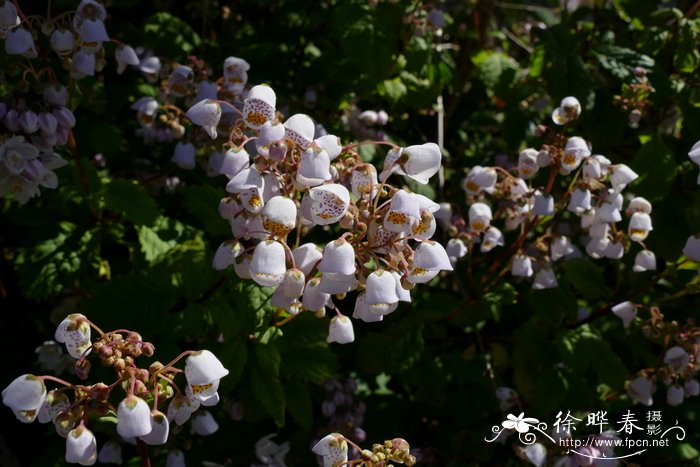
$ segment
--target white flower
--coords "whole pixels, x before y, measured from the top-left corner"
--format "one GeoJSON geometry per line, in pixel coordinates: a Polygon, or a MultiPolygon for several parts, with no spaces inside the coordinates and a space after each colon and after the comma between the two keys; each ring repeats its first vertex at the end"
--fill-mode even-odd
{"type": "Polygon", "coordinates": [[[554,200],[551,195],[547,195],[543,193],[538,190],[534,194],[534,205],[532,210],[532,214],[536,216],[549,216],[554,214],[554,200]]]}
{"type": "Polygon", "coordinates": [[[192,170],[195,166],[195,156],[196,150],[193,144],[189,143],[178,142],[175,148],[173,158],[170,160],[181,168],[187,170],[192,170]]]}
{"type": "Polygon", "coordinates": [[[502,233],[499,229],[494,226],[490,226],[485,232],[480,246],[480,250],[482,253],[486,253],[490,251],[497,246],[503,246],[505,241],[502,233]]]}
{"type": "Polygon", "coordinates": [[[265,122],[273,120],[275,116],[276,100],[276,95],[274,91],[271,87],[264,85],[255,85],[249,92],[247,97],[244,101],[244,105],[242,113],[245,123],[252,129],[257,130],[261,128],[265,122]]]}
{"type": "Polygon", "coordinates": [[[155,82],[161,69],[161,64],[160,59],[156,56],[149,56],[143,58],[136,67],[144,74],[149,82],[155,82]]]}
{"type": "Polygon", "coordinates": [[[47,393],[46,388],[42,379],[30,374],[25,374],[13,380],[2,392],[2,400],[5,405],[12,409],[18,420],[25,423],[31,423],[37,416],[45,400],[47,393]]]}
{"type": "Polygon", "coordinates": [[[418,228],[424,213],[431,213],[439,210],[439,205],[424,196],[407,192],[404,190],[399,190],[394,195],[391,200],[389,208],[384,218],[383,226],[387,230],[394,232],[412,234],[414,230],[418,228]]]}
{"type": "Polygon", "coordinates": [[[496,397],[499,401],[499,407],[501,411],[505,411],[516,405],[518,400],[518,396],[517,392],[513,389],[509,387],[497,387],[495,393],[496,397]]]}
{"type": "Polygon", "coordinates": [[[625,164],[618,164],[620,165],[613,166],[611,175],[610,176],[610,181],[614,189],[618,191],[625,189],[626,185],[637,179],[640,176],[625,164]]]}
{"type": "Polygon", "coordinates": [[[635,212],[632,216],[629,223],[628,232],[629,237],[632,241],[641,242],[646,239],[650,231],[653,230],[651,218],[648,214],[641,212],[635,212]]]}
{"type": "Polygon", "coordinates": [[[378,314],[371,311],[369,307],[366,303],[366,293],[362,292],[357,296],[352,317],[363,321],[369,323],[374,322],[378,322],[383,320],[383,315],[378,314]]]}
{"type": "Polygon", "coordinates": [[[464,241],[458,238],[453,238],[448,240],[445,250],[447,254],[451,264],[454,266],[459,259],[465,256],[468,252],[467,246],[464,241]]]}
{"type": "Polygon", "coordinates": [[[266,240],[259,243],[255,247],[249,268],[253,280],[259,284],[265,286],[271,286],[278,285],[283,279],[286,268],[286,259],[285,250],[282,244],[276,241],[266,240]]]}
{"type": "Polygon", "coordinates": [[[128,65],[136,66],[139,65],[139,59],[134,49],[130,45],[121,44],[116,48],[115,53],[115,59],[117,63],[117,73],[122,74],[128,65]]]}
{"type": "Polygon", "coordinates": [[[55,84],[47,84],[43,92],[42,96],[44,100],[51,104],[55,106],[61,107],[65,107],[67,103],[67,89],[63,86],[57,83],[55,84]]]}
{"type": "Polygon", "coordinates": [[[207,350],[201,350],[193,353],[187,358],[184,371],[188,383],[192,388],[195,394],[199,388],[197,387],[211,385],[218,382],[221,378],[227,376],[229,372],[216,357],[213,353],[207,350]]]}
{"type": "Polygon", "coordinates": [[[276,121],[266,121],[261,127],[259,131],[258,137],[255,142],[258,153],[265,156],[269,156],[269,148],[273,144],[284,140],[286,132],[285,126],[276,121]]]}
{"type": "Polygon", "coordinates": [[[468,215],[470,228],[472,231],[480,233],[486,230],[489,226],[492,219],[492,212],[490,207],[484,203],[478,202],[470,206],[468,215]]]}
{"type": "Polygon", "coordinates": [[[207,99],[194,104],[186,113],[186,115],[193,123],[202,127],[213,140],[217,137],[217,128],[222,112],[221,106],[214,100],[207,99]]]}
{"type": "Polygon", "coordinates": [[[571,137],[567,142],[564,151],[563,157],[561,161],[561,168],[567,173],[568,173],[578,168],[584,158],[589,157],[591,153],[585,140],[579,137],[571,137]]]}
{"type": "Polygon", "coordinates": [[[302,185],[310,187],[314,187],[322,184],[332,178],[330,171],[330,159],[328,153],[323,149],[319,147],[309,147],[302,155],[297,170],[296,177],[296,181],[302,185]]]}
{"type": "Polygon", "coordinates": [[[541,467],[546,465],[547,453],[547,449],[543,444],[539,443],[535,443],[524,447],[522,452],[524,457],[532,464],[537,467],[541,467]]]}
{"type": "Polygon", "coordinates": [[[279,445],[270,439],[277,435],[273,433],[265,436],[257,441],[255,444],[255,453],[257,458],[266,465],[284,467],[285,463],[284,458],[290,449],[290,442],[285,442],[279,445]]]}
{"type": "Polygon", "coordinates": [[[336,315],[331,319],[329,327],[329,333],[327,339],[328,343],[336,342],[342,344],[350,343],[354,341],[354,332],[352,322],[346,315],[336,315]]]}
{"type": "Polygon", "coordinates": [[[485,168],[477,165],[472,168],[462,182],[462,188],[470,195],[477,195],[483,191],[490,193],[494,192],[494,187],[497,180],[497,174],[496,170],[490,167],[485,168]]]}
{"type": "Polygon", "coordinates": [[[318,267],[318,271],[324,273],[336,273],[346,275],[350,275],[356,273],[355,256],[355,251],[353,246],[348,242],[342,238],[328,243],[324,249],[323,253],[323,257],[318,267]]]}
{"type": "Polygon", "coordinates": [[[591,209],[591,193],[588,189],[582,188],[578,188],[572,192],[570,200],[566,209],[580,216],[582,213],[591,209]]]}
{"type": "Polygon", "coordinates": [[[526,179],[531,178],[535,176],[539,168],[537,162],[537,158],[538,152],[537,150],[529,148],[522,151],[519,155],[517,169],[519,174],[521,178],[526,179]]]}
{"type": "Polygon", "coordinates": [[[11,28],[20,24],[21,22],[16,8],[14,4],[10,1],[5,1],[0,7],[0,29],[6,29],[11,28]]]}
{"type": "Polygon", "coordinates": [[[234,264],[236,258],[243,253],[243,246],[236,240],[224,241],[218,248],[213,258],[212,267],[217,270],[223,270],[234,264]]]}
{"type": "Polygon", "coordinates": [[[44,401],[38,413],[37,420],[42,423],[54,422],[59,414],[70,407],[70,401],[65,393],[53,390],[47,393],[44,401]]]}
{"type": "MultiPolygon", "coordinates": [[[[283,123],[286,130],[286,138],[298,146],[303,151],[308,150],[313,141],[315,130],[315,126],[312,119],[307,114],[294,114],[283,123]]],[[[327,152],[326,155],[330,158],[327,152]]],[[[318,149],[323,149],[319,147],[318,149]]]]}
{"type": "Polygon", "coordinates": [[[396,288],[396,280],[389,272],[383,269],[377,269],[367,277],[365,286],[366,292],[365,302],[372,312],[379,314],[386,314],[389,312],[394,311],[391,306],[398,303],[399,299],[396,288]]]}
{"type": "Polygon", "coordinates": [[[202,436],[206,436],[210,435],[214,433],[218,430],[219,426],[214,418],[209,411],[203,410],[193,415],[192,421],[191,433],[196,434],[202,436]]]}
{"type": "Polygon", "coordinates": [[[337,184],[327,184],[312,188],[308,194],[312,202],[310,210],[313,222],[318,225],[327,225],[337,222],[345,215],[350,203],[350,196],[348,190],[343,185],[337,184]]]}
{"type": "Polygon", "coordinates": [[[596,210],[595,222],[600,223],[614,223],[619,222],[622,218],[619,209],[614,205],[610,203],[606,202],[599,206],[596,210]]]}
{"type": "Polygon", "coordinates": [[[250,67],[249,63],[245,60],[241,58],[231,56],[226,58],[223,65],[224,73],[224,77],[226,85],[232,92],[239,93],[243,90],[248,78],[247,73],[250,67]]]}
{"type": "Polygon", "coordinates": [[[216,100],[218,91],[216,83],[208,80],[203,80],[196,84],[196,92],[195,101],[199,101],[203,100],[208,99],[216,100]]]}
{"type": "Polygon", "coordinates": [[[66,439],[66,447],[65,460],[69,463],[78,463],[86,466],[93,465],[97,459],[97,448],[95,436],[88,428],[81,424],[76,428],[70,431],[66,439]]]}
{"type": "Polygon", "coordinates": [[[630,216],[637,212],[648,214],[651,214],[652,210],[652,206],[650,202],[644,198],[640,197],[634,197],[629,203],[627,208],[625,212],[627,216],[630,216]]]}
{"type": "Polygon", "coordinates": [[[683,388],[676,384],[675,384],[668,387],[666,400],[669,405],[674,406],[680,405],[684,399],[684,392],[683,388]]]}
{"type": "Polygon", "coordinates": [[[434,143],[426,143],[421,145],[415,145],[404,148],[393,149],[388,153],[384,163],[384,168],[379,178],[384,181],[391,173],[396,173],[407,176],[422,184],[427,184],[428,180],[439,171],[441,164],[441,153],[439,147],[434,143]]]}
{"type": "MultiPolygon", "coordinates": [[[[151,97],[141,97],[130,106],[130,108],[137,111],[137,119],[142,126],[151,126],[154,121],[155,115],[159,106],[158,101],[151,97]]],[[[59,119],[59,125],[61,121],[54,111],[54,115],[59,119]]]]}
{"type": "Polygon", "coordinates": [[[165,467],[186,467],[184,454],[182,451],[175,449],[168,454],[165,467]]]}
{"type": "Polygon", "coordinates": [[[302,304],[304,308],[310,311],[317,312],[325,311],[325,306],[333,302],[331,302],[330,294],[325,293],[320,290],[320,279],[315,278],[308,281],[305,287],[302,299],[302,304]]]}
{"type": "Polygon", "coordinates": [[[108,42],[109,40],[103,21],[99,20],[94,20],[86,19],[80,26],[79,32],[81,45],[81,50],[87,53],[94,54],[98,52],[102,46],[102,42],[108,42]]]}
{"type": "Polygon", "coordinates": [[[11,174],[20,174],[26,169],[28,161],[35,159],[39,156],[39,150],[33,145],[26,142],[23,136],[16,136],[7,140],[0,147],[0,160],[11,174]]]}
{"type": "Polygon", "coordinates": [[[648,250],[641,250],[636,254],[633,269],[634,272],[641,272],[653,270],[656,270],[656,259],[655,255],[652,251],[648,250]]]}
{"type": "Polygon", "coordinates": [[[696,164],[700,165],[700,141],[697,141],[691,148],[691,149],[688,154],[689,158],[696,164]]]}
{"type": "Polygon", "coordinates": [[[111,463],[120,465],[123,463],[123,459],[121,446],[117,441],[111,440],[104,444],[100,450],[99,449],[97,460],[101,463],[111,463]]]}
{"type": "Polygon", "coordinates": [[[73,51],[75,43],[75,39],[73,34],[71,31],[65,30],[55,29],[50,37],[50,44],[52,49],[60,56],[65,56],[71,54],[73,51]]]}
{"type": "Polygon", "coordinates": [[[377,170],[372,164],[358,164],[353,169],[351,179],[351,190],[356,197],[361,198],[367,195],[371,198],[374,198],[378,188],[377,170]]]}
{"type": "Polygon", "coordinates": [[[130,394],[120,402],[117,412],[117,431],[121,437],[135,437],[147,435],[151,430],[151,421],[150,410],[146,402],[140,398],[130,394]]]}
{"type": "Polygon", "coordinates": [[[543,289],[554,288],[558,286],[558,282],[555,274],[551,267],[544,267],[535,274],[533,285],[533,289],[543,289]]]}
{"type": "Polygon", "coordinates": [[[686,397],[696,396],[700,394],[700,384],[697,379],[692,378],[685,381],[684,386],[684,392],[686,397]]]}
{"type": "Polygon", "coordinates": [[[531,258],[525,254],[521,253],[514,256],[513,260],[511,264],[511,272],[513,276],[520,277],[528,277],[532,276],[533,272],[531,258]]]}
{"type": "Polygon", "coordinates": [[[296,227],[297,209],[294,201],[284,196],[275,196],[267,202],[261,212],[263,223],[263,227],[270,233],[279,237],[283,237],[296,227]]]}
{"type": "Polygon", "coordinates": [[[284,296],[294,299],[298,298],[302,295],[306,281],[305,279],[305,275],[300,269],[293,268],[286,271],[284,277],[278,289],[284,296]]]}
{"type": "Polygon", "coordinates": [[[424,283],[429,281],[437,275],[442,270],[449,271],[453,270],[447,253],[440,243],[428,240],[424,240],[415,251],[411,269],[407,279],[409,283],[424,283]]]}
{"type": "Polygon", "coordinates": [[[341,153],[343,147],[340,138],[335,135],[329,134],[320,137],[313,141],[315,144],[323,149],[327,152],[329,156],[331,161],[338,157],[341,153]]]}
{"type": "Polygon", "coordinates": [[[633,303],[629,301],[619,303],[611,308],[612,312],[623,321],[623,327],[628,328],[632,321],[637,315],[637,311],[636,307],[633,303]]]}
{"type": "Polygon", "coordinates": [[[96,57],[95,55],[81,50],[75,53],[72,60],[70,76],[75,79],[81,79],[87,76],[94,76],[96,69],[96,57]]]}
{"type": "Polygon", "coordinates": [[[167,417],[170,422],[174,421],[178,425],[182,425],[188,421],[193,413],[200,407],[200,401],[195,399],[191,399],[184,395],[174,397],[168,407],[167,413],[167,417]]]}
{"type": "Polygon", "coordinates": [[[604,253],[604,257],[612,259],[621,259],[624,254],[624,247],[622,243],[617,241],[610,241],[606,247],[604,253]]]}
{"type": "Polygon", "coordinates": [[[169,421],[165,414],[157,410],[153,410],[150,415],[151,431],[146,435],[140,437],[142,441],[149,445],[161,445],[167,442],[169,434],[169,421]]]}
{"type": "Polygon", "coordinates": [[[336,294],[343,294],[351,291],[357,289],[359,282],[354,274],[325,273],[321,276],[321,280],[319,286],[319,290],[324,293],[333,295],[336,294]]]}
{"type": "Polygon", "coordinates": [[[550,254],[552,261],[557,261],[557,260],[574,252],[574,248],[570,241],[568,237],[564,236],[560,236],[553,239],[550,245],[550,254]]]}
{"type": "Polygon", "coordinates": [[[337,433],[332,433],[321,439],[312,449],[314,453],[323,457],[324,467],[332,467],[347,462],[348,458],[348,445],[343,436],[337,433]]]}
{"type": "Polygon", "coordinates": [[[560,125],[564,125],[579,116],[581,112],[581,106],[579,100],[572,96],[569,96],[562,99],[559,107],[555,108],[552,114],[552,119],[555,124],[560,125]]]}
{"type": "Polygon", "coordinates": [[[74,358],[81,358],[91,346],[91,331],[90,326],[86,318],[81,314],[75,313],[67,316],[59,325],[55,333],[55,340],[66,345],[69,354],[74,358]]]}
{"type": "Polygon", "coordinates": [[[189,66],[179,65],[173,69],[168,78],[167,85],[169,90],[172,95],[179,97],[187,95],[193,87],[192,81],[194,77],[194,72],[189,66]]]}
{"type": "Polygon", "coordinates": [[[685,257],[693,261],[700,262],[700,238],[694,236],[690,236],[687,240],[682,252],[685,257]]]}
{"type": "Polygon", "coordinates": [[[296,265],[305,275],[309,275],[309,274],[313,268],[323,256],[322,250],[314,243],[306,243],[293,250],[292,254],[296,265]]]}
{"type": "Polygon", "coordinates": [[[5,50],[8,55],[22,55],[31,59],[36,58],[38,55],[31,33],[26,29],[21,27],[7,32],[5,39],[5,50]]]}
{"type": "Polygon", "coordinates": [[[681,373],[687,369],[690,359],[689,355],[681,346],[675,346],[668,349],[665,354],[664,359],[664,363],[668,365],[671,370],[675,373],[681,373]]]}
{"type": "Polygon", "coordinates": [[[253,189],[260,193],[263,191],[265,183],[261,173],[254,167],[253,167],[243,169],[232,178],[227,184],[226,189],[229,193],[237,193],[239,194],[253,189]]]}
{"type": "Polygon", "coordinates": [[[602,169],[600,163],[597,159],[593,157],[589,157],[584,160],[582,164],[582,175],[583,181],[589,183],[595,180],[602,180],[603,176],[602,169]]]}

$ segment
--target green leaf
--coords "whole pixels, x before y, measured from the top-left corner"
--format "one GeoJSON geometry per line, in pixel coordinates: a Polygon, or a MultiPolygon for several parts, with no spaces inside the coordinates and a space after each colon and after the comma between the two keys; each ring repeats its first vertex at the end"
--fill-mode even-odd
{"type": "Polygon", "coordinates": [[[501,52],[487,51],[482,51],[472,58],[472,62],[476,65],[478,77],[482,80],[488,89],[494,90],[502,79],[512,83],[515,76],[515,72],[519,69],[518,64],[513,58],[501,52]]]}
{"type": "Polygon", "coordinates": [[[305,385],[299,381],[295,380],[288,380],[283,383],[285,396],[287,405],[287,409],[294,420],[303,428],[307,430],[312,427],[313,419],[313,409],[311,397],[309,391],[305,385]]]}
{"type": "Polygon", "coordinates": [[[149,44],[149,46],[161,51],[167,51],[170,57],[177,59],[185,58],[186,55],[191,53],[201,44],[201,40],[197,33],[186,23],[172,14],[165,12],[158,12],[147,19],[144,29],[145,37],[143,42],[149,44]]]}
{"type": "Polygon", "coordinates": [[[255,351],[256,359],[262,371],[271,378],[277,379],[279,375],[280,363],[281,361],[280,352],[274,344],[270,343],[271,344],[255,344],[255,351]]]}
{"type": "Polygon", "coordinates": [[[561,268],[567,280],[577,292],[587,299],[592,300],[605,296],[608,292],[604,281],[602,269],[597,266],[588,258],[576,258],[562,262],[561,268]]]}
{"type": "Polygon", "coordinates": [[[651,70],[654,66],[655,62],[652,58],[637,51],[623,47],[606,44],[597,47],[591,52],[602,67],[621,80],[626,80],[632,77],[634,68],[641,67],[647,70],[651,70]]]}
{"type": "Polygon", "coordinates": [[[182,191],[183,195],[183,204],[188,213],[195,219],[200,222],[205,231],[213,235],[223,237],[227,237],[231,234],[229,224],[221,218],[218,212],[219,201],[223,196],[222,190],[216,188],[209,185],[194,185],[185,187],[182,191]]]}
{"type": "Polygon", "coordinates": [[[222,391],[229,391],[237,386],[240,381],[248,359],[248,348],[244,339],[239,337],[233,337],[226,340],[226,343],[220,353],[220,359],[225,368],[230,372],[222,381],[221,386],[222,391]]]}
{"type": "Polygon", "coordinates": [[[177,244],[175,240],[166,241],[162,240],[154,230],[145,226],[139,226],[137,229],[141,250],[144,254],[145,258],[149,263],[153,262],[156,258],[170,250],[177,244]]]}
{"type": "Polygon", "coordinates": [[[648,142],[643,145],[635,155],[631,163],[631,168],[640,176],[637,180],[631,184],[631,189],[635,194],[645,197],[651,201],[657,200],[667,196],[675,180],[677,173],[677,166],[673,152],[670,147],[665,144],[660,136],[655,135],[648,142]]]}
{"type": "Polygon", "coordinates": [[[400,77],[396,77],[396,78],[384,81],[380,84],[379,89],[379,94],[388,98],[393,102],[397,102],[405,96],[407,92],[407,88],[400,77]]]}
{"type": "Polygon", "coordinates": [[[278,427],[283,426],[285,421],[285,409],[286,403],[284,389],[281,383],[278,379],[269,377],[265,372],[256,366],[251,366],[251,383],[255,399],[259,402],[262,407],[274,420],[278,427]]]}
{"type": "Polygon", "coordinates": [[[697,20],[681,20],[678,37],[678,43],[674,55],[674,66],[680,71],[686,73],[691,73],[697,69],[700,64],[700,52],[697,48],[698,41],[700,38],[700,22],[697,20]]]}
{"type": "Polygon", "coordinates": [[[159,214],[157,206],[152,197],[141,187],[135,183],[124,179],[116,179],[106,186],[104,194],[105,203],[110,210],[122,213],[126,217],[138,225],[153,225],[159,214]]]}

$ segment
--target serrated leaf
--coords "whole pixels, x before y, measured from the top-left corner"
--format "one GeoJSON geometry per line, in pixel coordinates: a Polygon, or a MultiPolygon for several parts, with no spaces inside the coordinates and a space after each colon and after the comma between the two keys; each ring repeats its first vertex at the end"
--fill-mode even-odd
{"type": "Polygon", "coordinates": [[[561,262],[561,268],[567,280],[572,287],[585,298],[592,300],[604,296],[608,293],[603,276],[603,271],[588,258],[576,258],[561,262]]]}
{"type": "Polygon", "coordinates": [[[283,384],[286,401],[287,405],[287,409],[294,420],[303,428],[308,430],[312,427],[313,419],[313,409],[311,397],[308,389],[302,382],[295,380],[286,380],[283,384]]]}
{"type": "Polygon", "coordinates": [[[654,59],[637,51],[628,48],[612,45],[605,44],[597,47],[592,52],[602,67],[621,80],[627,80],[632,76],[635,67],[640,67],[650,71],[654,67],[655,63],[654,59]]]}
{"type": "Polygon", "coordinates": [[[165,253],[175,246],[176,244],[175,240],[167,241],[162,240],[154,230],[146,226],[139,226],[137,229],[141,250],[144,254],[146,261],[153,262],[156,258],[165,253]]]}
{"type": "Polygon", "coordinates": [[[511,57],[501,52],[483,51],[472,58],[472,61],[477,68],[479,77],[484,83],[488,89],[494,89],[504,77],[511,82],[515,76],[515,72],[519,67],[517,62],[511,57]]]}
{"type": "Polygon", "coordinates": [[[156,203],[148,193],[140,186],[130,181],[122,179],[116,179],[107,185],[104,193],[104,197],[107,208],[113,211],[122,213],[127,218],[138,225],[153,225],[159,215],[156,203]]]}

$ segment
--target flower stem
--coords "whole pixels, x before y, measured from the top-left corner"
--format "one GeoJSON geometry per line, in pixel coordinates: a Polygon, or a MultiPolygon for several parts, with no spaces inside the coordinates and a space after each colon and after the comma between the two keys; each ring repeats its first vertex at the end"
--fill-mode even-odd
{"type": "Polygon", "coordinates": [[[141,467],[151,467],[151,464],[148,452],[148,447],[141,439],[137,437],[137,444],[141,461],[141,467]]]}

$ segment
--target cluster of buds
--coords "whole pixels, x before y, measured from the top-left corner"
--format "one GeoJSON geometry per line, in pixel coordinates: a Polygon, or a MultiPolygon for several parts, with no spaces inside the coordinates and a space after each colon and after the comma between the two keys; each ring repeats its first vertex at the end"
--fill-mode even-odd
{"type": "MultiPolygon", "coordinates": [[[[148,445],[163,445],[168,440],[171,422],[182,426],[200,406],[211,406],[217,403],[219,380],[229,373],[214,355],[206,350],[185,352],[166,365],[156,361],[147,368],[139,368],[136,361],[140,356],[151,357],[154,353],[154,345],[144,341],[138,333],[127,330],[117,330],[105,333],[81,314],[71,314],[60,323],[56,331],[56,341],[63,343],[68,353],[75,359],[75,372],[82,380],[87,379],[90,369],[89,357],[96,355],[104,366],[113,367],[117,379],[113,383],[73,384],[52,376],[37,376],[26,374],[14,379],[2,393],[2,403],[11,408],[20,421],[29,423],[37,419],[42,423],[53,423],[58,434],[66,439],[66,462],[92,466],[98,458],[97,444],[94,432],[87,427],[95,415],[116,417],[116,431],[122,438],[133,438],[148,445]],[[187,386],[184,392],[174,383],[175,376],[184,371],[173,367],[176,363],[186,356],[184,372],[187,386]],[[119,386],[126,395],[116,406],[110,401],[113,392],[119,386]],[[64,386],[47,392],[46,381],[55,382],[64,386]],[[169,400],[167,414],[160,411],[159,406],[169,400]],[[91,335],[94,328],[100,335],[93,343],[91,335]]],[[[204,411],[192,417],[192,432],[204,435],[213,433],[218,427],[210,414],[204,411]]],[[[119,447],[108,443],[104,457],[108,457],[119,447]]]]}
{"type": "MultiPolygon", "coordinates": [[[[209,139],[218,136],[211,127],[204,131],[198,130],[188,133],[186,127],[189,122],[180,106],[187,108],[200,101],[221,99],[238,106],[242,105],[242,97],[248,81],[247,73],[250,67],[249,63],[243,59],[231,56],[223,61],[223,76],[215,80],[211,78],[212,72],[205,62],[194,57],[189,57],[187,64],[175,64],[161,67],[158,57],[148,57],[153,63],[149,74],[152,80],[160,83],[160,89],[156,97],[144,96],[132,104],[132,109],[137,112],[137,119],[140,125],[139,133],[146,142],[157,142],[178,141],[171,161],[186,171],[195,168],[197,151],[208,152],[208,164],[207,171],[210,176],[215,176],[224,154],[212,149],[209,139]]],[[[227,124],[230,131],[235,115],[229,107],[223,107],[219,122],[222,126],[227,124]]]]}
{"type": "Polygon", "coordinates": [[[409,442],[401,438],[396,438],[386,441],[382,444],[374,444],[371,450],[362,449],[339,433],[332,433],[320,440],[312,449],[314,453],[322,457],[323,467],[336,467],[344,465],[354,465],[364,467],[392,467],[392,462],[409,466],[415,465],[416,459],[410,452],[409,442]],[[349,443],[360,452],[360,459],[348,461],[348,447],[349,443]]]}
{"type": "Polygon", "coordinates": [[[383,141],[387,140],[387,135],[383,128],[387,125],[389,117],[386,111],[382,110],[366,110],[362,111],[356,108],[351,108],[343,118],[345,124],[356,138],[360,140],[366,140],[383,141]]]}
{"type": "MultiPolygon", "coordinates": [[[[53,149],[65,145],[71,140],[71,130],[76,122],[74,114],[70,109],[67,89],[60,81],[58,73],[49,64],[49,54],[55,53],[59,58],[71,81],[94,75],[106,65],[104,43],[110,41],[105,28],[106,11],[103,5],[93,0],[82,0],[75,11],[64,12],[54,17],[25,16],[14,1],[0,1],[0,37],[4,38],[6,54],[26,57],[37,62],[25,69],[14,92],[0,101],[0,117],[7,133],[0,134],[0,196],[12,194],[18,202],[23,203],[40,194],[40,187],[54,189],[59,185],[54,170],[67,164],[53,149]],[[45,36],[45,44],[39,43],[41,35],[45,36]]],[[[139,64],[138,58],[131,47],[120,45],[115,52],[120,71],[128,64],[139,64]]]]}
{"type": "Polygon", "coordinates": [[[628,117],[629,126],[633,128],[637,128],[641,119],[646,112],[650,104],[649,99],[650,95],[656,91],[649,81],[647,75],[647,70],[641,67],[636,67],[633,71],[633,82],[623,84],[621,95],[614,96],[614,103],[624,111],[629,112],[628,117]]]}
{"type": "MultiPolygon", "coordinates": [[[[573,213],[583,233],[582,238],[586,254],[595,259],[605,258],[618,259],[635,243],[642,247],[635,257],[634,271],[639,272],[657,269],[655,254],[646,248],[644,242],[652,228],[650,203],[642,197],[631,198],[624,209],[623,189],[639,176],[625,164],[614,164],[605,156],[592,154],[589,144],[582,138],[577,136],[568,138],[545,127],[539,128],[546,141],[540,149],[528,148],[520,153],[516,164],[511,167],[473,167],[461,184],[466,193],[469,207],[467,219],[456,218],[448,230],[452,237],[446,249],[454,262],[477,245],[483,254],[505,244],[504,233],[492,223],[494,219],[502,219],[506,230],[520,229],[520,235],[516,242],[508,247],[513,256],[509,265],[512,276],[533,278],[533,289],[556,287],[558,283],[553,264],[562,258],[579,252],[566,233],[575,231],[575,226],[568,225],[573,213]],[[553,191],[557,175],[572,176],[566,191],[555,198],[553,191]],[[623,212],[629,218],[626,231],[617,225],[623,218],[623,212]],[[539,182],[537,176],[541,169],[547,169],[548,175],[539,182]]],[[[580,105],[574,97],[566,97],[552,115],[554,122],[563,126],[580,114],[580,105]]]]}
{"type": "Polygon", "coordinates": [[[219,134],[222,106],[234,109],[240,117],[229,132],[228,148],[216,170],[228,178],[226,190],[230,195],[220,201],[219,212],[230,224],[235,239],[223,243],[215,254],[213,266],[220,271],[232,265],[239,277],[276,289],[271,298],[272,305],[293,317],[305,309],[323,317],[328,306],[338,314],[330,321],[328,342],[346,343],[354,341],[353,322],[335,306],[332,296],[342,301],[349,292],[357,291],[353,317],[368,322],[380,321],[397,308],[399,301],[411,301],[410,290],[418,283],[428,282],[442,271],[452,269],[444,247],[430,239],[435,231],[435,213],[440,206],[424,196],[390,186],[387,181],[392,174],[407,176],[422,184],[439,171],[442,155],[437,145],[430,143],[403,148],[391,144],[381,173],[372,165],[364,162],[354,149],[357,145],[343,146],[335,135],[315,136],[315,122],[306,114],[296,114],[281,122],[277,119],[275,92],[268,86],[256,85],[247,93],[241,112],[230,102],[207,99],[199,102],[188,110],[187,116],[214,138],[219,134]],[[322,248],[314,243],[301,243],[302,238],[318,225],[333,238],[322,248]]]}
{"type": "MultiPolygon", "coordinates": [[[[662,383],[667,387],[666,400],[668,404],[674,406],[679,405],[687,398],[700,395],[700,384],[696,376],[700,369],[700,329],[691,319],[683,325],[674,320],[669,322],[665,320],[661,310],[656,307],[651,307],[649,311],[650,316],[642,327],[643,334],[654,341],[659,343],[666,347],[658,367],[640,370],[627,384],[627,393],[630,399],[635,403],[651,406],[653,402],[653,394],[656,390],[657,383],[662,383]]],[[[640,306],[626,301],[613,307],[613,312],[628,324],[635,317],[640,306]]]]}

